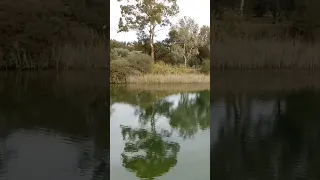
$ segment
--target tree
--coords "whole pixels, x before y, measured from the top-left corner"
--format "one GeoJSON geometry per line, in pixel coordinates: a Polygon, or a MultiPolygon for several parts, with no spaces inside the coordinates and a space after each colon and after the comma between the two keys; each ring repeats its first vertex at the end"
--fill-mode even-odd
{"type": "Polygon", "coordinates": [[[209,49],[210,45],[210,27],[205,25],[201,27],[200,30],[199,34],[198,35],[199,45],[202,46],[207,46],[209,49]]]}
{"type": "MultiPolygon", "coordinates": [[[[122,17],[119,20],[118,28],[119,26],[119,32],[127,32],[130,30],[135,30],[139,32],[145,32],[149,37],[150,41],[151,55],[153,61],[154,59],[154,39],[156,31],[156,27],[160,26],[161,27],[166,26],[170,24],[169,18],[175,16],[179,12],[179,8],[177,4],[177,0],[127,0],[126,5],[120,5],[122,17]]],[[[122,2],[122,0],[118,0],[118,2],[122,2]]]]}
{"type": "Polygon", "coordinates": [[[176,42],[183,48],[184,54],[183,52],[184,62],[185,66],[187,66],[187,62],[190,58],[193,55],[197,55],[198,53],[197,44],[198,46],[199,41],[198,36],[199,30],[199,26],[195,21],[193,18],[184,16],[186,17],[181,18],[176,26],[173,26],[173,29],[176,29],[177,33],[177,38],[176,42]]]}

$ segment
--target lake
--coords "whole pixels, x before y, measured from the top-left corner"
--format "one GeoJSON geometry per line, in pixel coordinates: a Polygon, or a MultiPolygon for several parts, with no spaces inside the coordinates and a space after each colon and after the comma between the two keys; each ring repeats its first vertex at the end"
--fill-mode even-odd
{"type": "Polygon", "coordinates": [[[216,72],[213,81],[216,82],[212,90],[213,96],[211,100],[211,178],[222,180],[236,180],[240,179],[247,180],[271,180],[302,179],[311,180],[320,179],[320,116],[319,112],[320,104],[320,85],[319,81],[320,73],[304,71],[276,71],[270,72],[256,71],[246,72],[216,72]]]}
{"type": "Polygon", "coordinates": [[[172,180],[178,180],[193,179],[206,180],[210,179],[210,98],[209,85],[173,85],[143,85],[111,86],[110,95],[111,112],[110,125],[110,164],[111,180],[137,179],[172,180]]]}
{"type": "Polygon", "coordinates": [[[106,81],[107,73],[103,71],[86,72],[82,71],[78,72],[74,71],[58,73],[54,71],[45,71],[32,73],[28,72],[14,73],[16,72],[0,73],[0,179],[7,180],[29,179],[36,180],[88,180],[92,179],[99,180],[104,180],[109,179],[109,170],[104,161],[108,162],[109,150],[109,86],[106,81]]]}

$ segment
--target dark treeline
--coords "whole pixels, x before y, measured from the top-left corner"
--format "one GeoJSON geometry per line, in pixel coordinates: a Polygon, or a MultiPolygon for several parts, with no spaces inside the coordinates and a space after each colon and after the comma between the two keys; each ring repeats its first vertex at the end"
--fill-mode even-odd
{"type": "Polygon", "coordinates": [[[102,0],[47,0],[43,1],[39,0],[27,0],[23,1],[17,0],[4,0],[0,2],[0,69],[16,69],[57,68],[96,67],[107,66],[107,49],[106,36],[109,11],[107,10],[109,2],[102,0]]]}
{"type": "Polygon", "coordinates": [[[212,4],[211,20],[213,25],[212,39],[214,52],[212,58],[213,60],[211,64],[212,68],[229,69],[314,69],[319,67],[320,60],[319,58],[319,49],[320,31],[318,18],[320,14],[317,8],[320,4],[319,0],[215,0],[212,4]]]}
{"type": "MultiPolygon", "coordinates": [[[[184,56],[183,52],[179,52],[180,49],[177,45],[181,46],[178,42],[179,37],[177,30],[172,29],[168,34],[168,37],[164,40],[155,42],[154,47],[155,50],[154,57],[155,62],[163,61],[165,63],[173,65],[184,64],[184,56]]],[[[111,60],[116,60],[120,56],[124,56],[131,51],[137,51],[146,54],[151,54],[151,48],[149,44],[149,38],[145,36],[140,36],[137,41],[131,42],[120,42],[116,40],[111,40],[110,42],[111,56],[111,60]]],[[[204,39],[209,36],[210,30],[208,26],[202,26],[199,31],[199,39],[202,38],[208,42],[201,42],[194,45],[198,51],[199,52],[191,56],[190,61],[189,59],[186,66],[197,66],[201,65],[204,60],[210,59],[210,54],[209,39],[204,39]]]]}
{"type": "Polygon", "coordinates": [[[229,21],[230,19],[230,11],[238,12],[238,17],[233,16],[233,21],[239,21],[239,17],[243,17],[245,21],[255,24],[274,24],[273,28],[274,27],[279,27],[280,24],[285,26],[284,33],[291,36],[298,36],[302,35],[311,41],[315,41],[315,31],[319,26],[318,18],[320,15],[318,9],[320,2],[316,0],[216,0],[212,3],[213,9],[212,7],[213,13],[212,14],[214,19],[219,20],[227,20],[229,15],[229,21]]]}

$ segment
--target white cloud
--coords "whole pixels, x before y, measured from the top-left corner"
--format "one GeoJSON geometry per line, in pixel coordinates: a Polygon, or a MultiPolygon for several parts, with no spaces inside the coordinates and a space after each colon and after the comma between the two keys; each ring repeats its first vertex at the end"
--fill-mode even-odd
{"type": "MultiPolygon", "coordinates": [[[[178,19],[184,16],[189,16],[195,19],[195,20],[200,26],[205,25],[211,26],[210,25],[210,0],[196,0],[198,1],[190,0],[178,0],[177,2],[179,6],[180,10],[180,12],[177,16],[177,17],[172,18],[172,23],[176,23],[178,19]]],[[[137,39],[136,34],[136,32],[132,31],[125,33],[117,33],[119,19],[121,15],[120,12],[120,3],[115,0],[111,0],[110,3],[110,39],[115,39],[119,41],[133,41],[137,39]]],[[[166,27],[157,33],[156,40],[161,40],[165,39],[168,33],[170,27],[166,27]]]]}

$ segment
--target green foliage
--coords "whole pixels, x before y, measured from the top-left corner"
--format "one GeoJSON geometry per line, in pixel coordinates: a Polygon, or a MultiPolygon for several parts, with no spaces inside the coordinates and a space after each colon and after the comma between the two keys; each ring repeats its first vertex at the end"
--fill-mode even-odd
{"type": "Polygon", "coordinates": [[[130,52],[129,50],[121,48],[116,48],[111,50],[110,74],[110,82],[113,83],[125,83],[127,82],[127,78],[131,75],[137,75],[144,74],[150,72],[152,65],[151,57],[149,55],[145,54],[135,51],[130,52]]]}
{"type": "Polygon", "coordinates": [[[119,60],[111,61],[110,64],[110,83],[126,83],[127,81],[128,76],[132,74],[133,72],[133,68],[132,70],[131,65],[127,60],[123,59],[117,59],[119,60]]]}
{"type": "Polygon", "coordinates": [[[152,64],[151,57],[149,55],[138,52],[130,52],[128,56],[126,58],[130,64],[132,68],[137,70],[142,73],[146,73],[150,72],[150,71],[152,64]]]}
{"type": "Polygon", "coordinates": [[[207,59],[205,60],[204,60],[201,67],[201,71],[204,73],[209,74],[210,72],[210,61],[211,60],[207,59]]]}
{"type": "Polygon", "coordinates": [[[175,66],[167,64],[163,62],[158,62],[153,65],[151,71],[152,74],[163,75],[175,75],[192,74],[198,74],[199,72],[195,69],[187,68],[183,66],[175,66]]]}
{"type": "Polygon", "coordinates": [[[128,49],[122,48],[113,48],[115,49],[111,49],[111,54],[112,56],[116,56],[118,58],[124,58],[128,56],[130,52],[128,49]]]}
{"type": "Polygon", "coordinates": [[[168,55],[170,52],[169,48],[162,42],[157,42],[155,45],[155,60],[163,60],[163,61],[168,58],[168,55]]]}
{"type": "MultiPolygon", "coordinates": [[[[170,24],[169,18],[178,14],[179,10],[176,0],[162,0],[158,1],[152,0],[138,1],[129,0],[125,5],[120,5],[121,11],[122,16],[119,21],[119,27],[120,31],[129,31],[130,29],[135,30],[143,30],[148,27],[152,27],[158,25],[165,26],[170,24]]],[[[122,2],[122,0],[118,0],[118,2],[122,2]]]]}
{"type": "MultiPolygon", "coordinates": [[[[208,58],[210,50],[210,27],[204,26],[200,28],[193,18],[189,17],[182,18],[176,26],[172,26],[167,39],[155,43],[154,40],[156,27],[166,26],[171,24],[169,18],[176,15],[179,11],[176,0],[161,0],[157,1],[153,0],[140,1],[130,0],[125,3],[121,3],[120,7],[121,11],[121,17],[118,24],[119,32],[125,32],[130,30],[134,30],[137,32],[138,40],[132,43],[119,42],[112,40],[110,44],[111,48],[111,61],[114,62],[110,65],[113,73],[118,71],[122,78],[121,81],[125,81],[126,78],[133,74],[125,73],[119,69],[122,64],[131,67],[134,72],[139,74],[154,73],[164,74],[169,73],[169,74],[198,73],[198,70],[188,68],[187,66],[200,65],[203,58],[208,58]],[[168,63],[165,65],[159,63],[153,64],[153,60],[168,63]],[[182,71],[179,66],[184,63],[185,67],[182,71]],[[122,62],[115,62],[119,60],[127,62],[126,63],[122,62]],[[188,63],[191,58],[192,62],[188,63]],[[201,48],[201,52],[197,50],[201,48]]],[[[118,76],[113,79],[119,79],[118,76]]],[[[122,2],[122,0],[118,0],[118,2],[122,2]]]]}
{"type": "MultiPolygon", "coordinates": [[[[174,16],[179,13],[179,8],[177,4],[177,0],[147,0],[141,1],[131,0],[127,0],[126,5],[120,5],[122,17],[119,20],[118,28],[119,26],[119,32],[126,32],[130,30],[134,30],[141,34],[145,35],[149,38],[151,51],[151,57],[154,61],[154,48],[153,46],[155,34],[155,30],[157,26],[161,27],[166,26],[170,24],[169,18],[174,16]]],[[[118,0],[119,3],[123,0],[118,0]]]]}

